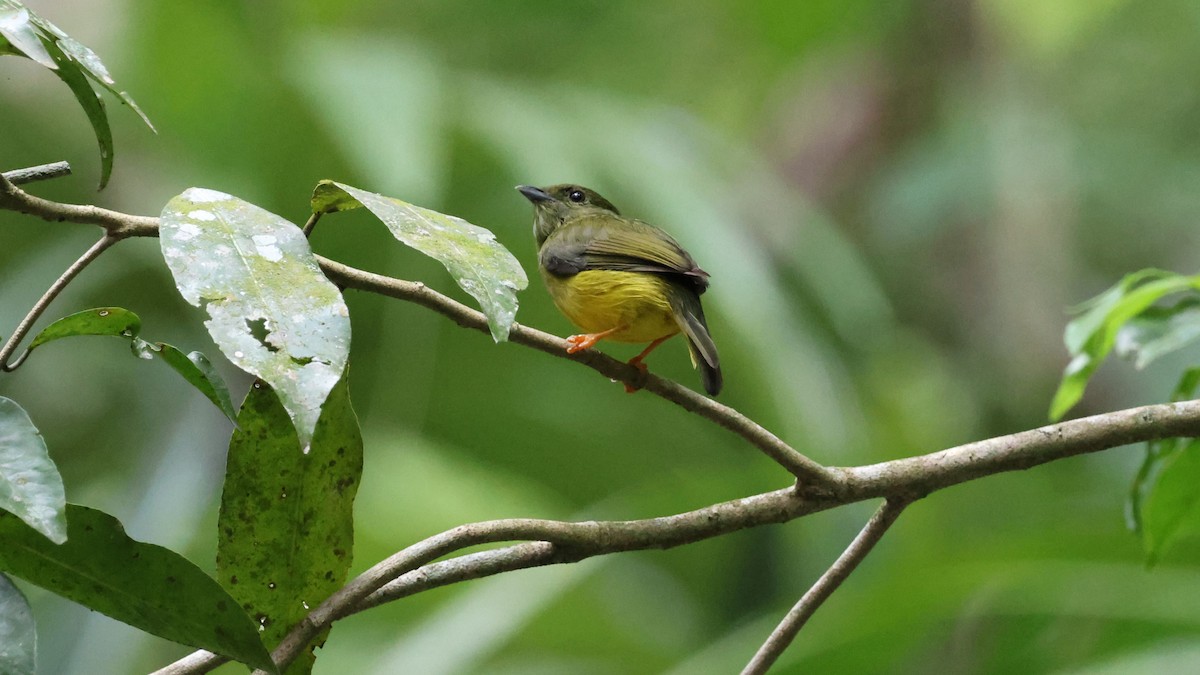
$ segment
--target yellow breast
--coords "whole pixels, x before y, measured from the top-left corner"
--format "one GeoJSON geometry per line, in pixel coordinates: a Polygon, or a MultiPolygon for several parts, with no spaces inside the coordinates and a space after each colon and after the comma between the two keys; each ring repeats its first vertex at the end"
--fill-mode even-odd
{"type": "Polygon", "coordinates": [[[669,301],[670,285],[658,275],[636,272],[589,270],[567,277],[558,277],[543,271],[542,276],[556,306],[579,328],[591,334],[623,326],[628,327],[611,335],[608,339],[624,342],[643,343],[678,333],[680,329],[673,315],[669,301]]]}

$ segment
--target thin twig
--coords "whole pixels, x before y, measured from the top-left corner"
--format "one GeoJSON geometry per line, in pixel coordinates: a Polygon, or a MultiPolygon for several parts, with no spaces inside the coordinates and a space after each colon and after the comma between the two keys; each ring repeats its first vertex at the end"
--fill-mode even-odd
{"type": "Polygon", "coordinates": [[[304,225],[302,231],[306,238],[310,237],[312,232],[322,215],[322,212],[313,212],[304,225]]]}
{"type": "Polygon", "coordinates": [[[884,535],[910,501],[902,499],[888,498],[880,507],[843,553],[804,595],[782,620],[743,670],[741,675],[760,675],[768,670],[793,641],[799,631],[822,604],[848,577],[884,535]]]}
{"type": "Polygon", "coordinates": [[[55,281],[29,311],[0,350],[0,370],[7,372],[13,371],[23,363],[29,351],[25,352],[18,358],[9,364],[10,358],[33,325],[50,304],[77,275],[101,254],[119,240],[106,233],[103,237],[94,244],[55,281]]]}
{"type": "Polygon", "coordinates": [[[4,172],[2,176],[14,185],[21,185],[70,175],[71,168],[68,162],[63,161],[4,172]]]}

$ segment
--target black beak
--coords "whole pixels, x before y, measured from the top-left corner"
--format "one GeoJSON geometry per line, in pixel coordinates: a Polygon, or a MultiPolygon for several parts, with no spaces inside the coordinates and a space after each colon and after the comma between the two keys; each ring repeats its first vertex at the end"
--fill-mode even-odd
{"type": "Polygon", "coordinates": [[[536,205],[541,202],[554,201],[554,198],[541,189],[536,187],[525,185],[520,185],[515,188],[531,202],[536,205]]]}

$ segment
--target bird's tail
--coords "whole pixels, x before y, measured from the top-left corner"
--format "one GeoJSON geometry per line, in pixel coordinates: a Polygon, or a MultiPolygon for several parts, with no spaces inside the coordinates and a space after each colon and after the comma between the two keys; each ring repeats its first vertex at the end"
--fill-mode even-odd
{"type": "Polygon", "coordinates": [[[710,396],[717,396],[723,385],[723,377],[720,369],[718,353],[709,331],[700,300],[698,295],[690,290],[679,288],[672,295],[671,302],[674,315],[687,340],[693,366],[700,369],[704,389],[710,396]]]}

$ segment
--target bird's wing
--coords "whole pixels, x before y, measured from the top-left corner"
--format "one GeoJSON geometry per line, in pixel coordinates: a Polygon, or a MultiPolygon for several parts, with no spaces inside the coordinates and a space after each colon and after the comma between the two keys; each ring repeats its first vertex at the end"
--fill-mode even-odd
{"type": "Polygon", "coordinates": [[[690,284],[702,289],[707,286],[707,275],[684,249],[667,233],[641,221],[623,219],[616,223],[608,219],[582,218],[559,229],[547,240],[541,252],[541,262],[552,273],[568,275],[587,270],[607,270],[640,272],[686,276],[690,284]]]}

